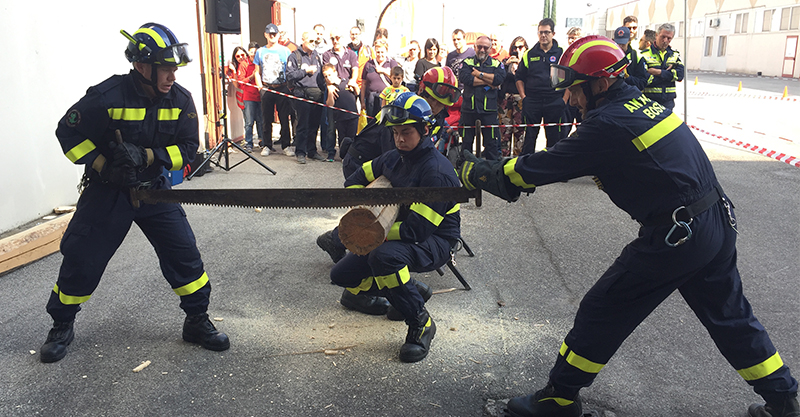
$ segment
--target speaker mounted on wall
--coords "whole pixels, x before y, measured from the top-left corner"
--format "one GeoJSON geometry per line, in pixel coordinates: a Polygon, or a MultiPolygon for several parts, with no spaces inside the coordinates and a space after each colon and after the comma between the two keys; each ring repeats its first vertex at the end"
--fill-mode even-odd
{"type": "Polygon", "coordinates": [[[206,25],[205,30],[207,33],[228,34],[241,34],[240,7],[240,0],[208,0],[205,2],[206,8],[206,25]]]}

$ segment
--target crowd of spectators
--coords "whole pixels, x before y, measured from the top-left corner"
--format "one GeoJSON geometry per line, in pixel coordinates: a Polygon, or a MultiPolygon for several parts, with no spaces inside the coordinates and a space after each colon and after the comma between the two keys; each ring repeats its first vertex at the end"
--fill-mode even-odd
{"type": "MultiPolygon", "coordinates": [[[[301,164],[307,155],[319,160],[334,161],[338,144],[346,137],[351,137],[359,113],[368,118],[376,116],[381,107],[402,91],[416,92],[418,83],[426,71],[437,66],[449,66],[457,76],[462,96],[455,105],[448,109],[447,122],[462,138],[467,149],[482,151],[487,159],[535,152],[539,126],[545,123],[546,148],[566,137],[580,120],[580,115],[569,103],[569,92],[554,90],[550,85],[550,65],[558,62],[563,51],[555,39],[556,29],[553,20],[543,18],[537,28],[537,42],[531,45],[522,35],[516,37],[505,47],[497,33],[487,35],[456,29],[452,32],[452,50],[435,38],[427,38],[422,45],[414,39],[398,49],[390,46],[387,28],[378,28],[369,45],[361,40],[362,30],[358,25],[349,29],[349,43],[345,45],[346,31],[327,30],[322,23],[305,32],[301,45],[294,44],[275,24],[266,25],[264,47],[252,42],[247,51],[240,47],[236,48],[228,73],[238,91],[237,99],[244,115],[246,150],[261,147],[263,156],[276,151],[273,146],[279,144],[284,154],[297,157],[301,164]],[[494,126],[483,131],[482,142],[486,149],[476,149],[472,139],[476,136],[474,125],[478,119],[484,125],[494,126]],[[274,94],[275,91],[352,111],[347,113],[274,94]],[[279,139],[272,143],[272,124],[276,110],[281,127],[279,139]],[[298,67],[290,80],[288,66],[291,56],[298,67]],[[317,117],[321,120],[297,126],[297,120],[317,117]],[[254,125],[260,141],[257,146],[253,141],[254,125]],[[315,139],[318,134],[321,151],[317,151],[315,139]],[[524,128],[509,125],[529,125],[524,128]]],[[[661,31],[646,30],[638,40],[638,18],[629,15],[614,33],[614,39],[628,56],[630,64],[625,73],[626,82],[646,92],[656,91],[654,86],[682,80],[682,64],[674,59],[660,70],[645,58],[669,50],[670,36],[661,36],[662,41],[657,48],[656,38],[661,31]]],[[[584,36],[580,27],[572,27],[565,32],[568,44],[584,36]]],[[[662,94],[654,99],[664,100],[669,87],[659,87],[662,94]]]]}

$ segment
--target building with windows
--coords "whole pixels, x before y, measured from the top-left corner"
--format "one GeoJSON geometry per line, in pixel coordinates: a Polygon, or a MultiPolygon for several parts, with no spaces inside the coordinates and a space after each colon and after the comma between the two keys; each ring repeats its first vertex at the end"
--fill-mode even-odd
{"type": "Polygon", "coordinates": [[[672,23],[676,28],[677,33],[670,46],[681,52],[686,69],[740,73],[769,76],[800,78],[800,65],[797,65],[798,41],[800,34],[800,5],[794,0],[688,0],[688,24],[684,22],[684,2],[673,0],[637,0],[608,8],[588,15],[584,22],[584,33],[612,35],[615,28],[621,26],[624,16],[633,15],[639,19],[639,37],[648,29],[656,30],[661,23],[672,23]],[[684,36],[688,36],[688,49],[684,50],[684,36]]]}

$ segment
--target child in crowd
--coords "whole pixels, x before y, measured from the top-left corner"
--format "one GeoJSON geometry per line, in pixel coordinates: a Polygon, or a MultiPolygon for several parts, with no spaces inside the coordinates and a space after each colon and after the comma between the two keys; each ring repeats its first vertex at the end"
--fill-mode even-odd
{"type": "Polygon", "coordinates": [[[404,86],[402,84],[404,76],[404,71],[402,67],[398,65],[398,66],[392,68],[390,78],[392,85],[385,88],[380,94],[381,102],[381,107],[385,106],[389,103],[393,102],[398,95],[404,92],[409,92],[410,90],[404,86]]]}
{"type": "MultiPolygon", "coordinates": [[[[328,91],[326,105],[338,108],[333,110],[334,118],[334,123],[338,136],[338,143],[341,148],[342,140],[347,137],[351,138],[355,137],[357,129],[358,119],[355,90],[353,86],[348,84],[348,80],[343,80],[338,77],[336,69],[333,64],[328,63],[322,66],[322,72],[326,85],[328,91]],[[343,109],[350,112],[347,112],[337,109],[343,109]]],[[[326,161],[333,162],[335,155],[335,149],[332,154],[329,150],[326,161]]],[[[341,152],[339,157],[344,158],[341,152]]]]}

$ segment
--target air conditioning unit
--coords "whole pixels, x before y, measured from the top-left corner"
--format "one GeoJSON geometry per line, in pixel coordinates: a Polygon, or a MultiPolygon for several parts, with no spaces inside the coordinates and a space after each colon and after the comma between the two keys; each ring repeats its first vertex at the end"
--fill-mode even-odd
{"type": "Polygon", "coordinates": [[[721,22],[719,18],[715,18],[710,20],[709,25],[710,27],[715,28],[719,27],[721,22]]]}

